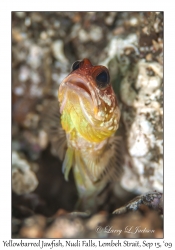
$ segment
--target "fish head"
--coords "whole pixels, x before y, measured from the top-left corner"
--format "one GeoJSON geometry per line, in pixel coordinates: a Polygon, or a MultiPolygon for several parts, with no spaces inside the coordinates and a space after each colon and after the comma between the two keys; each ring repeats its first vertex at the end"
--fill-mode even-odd
{"type": "Polygon", "coordinates": [[[84,59],[81,61],[76,61],[72,66],[72,70],[70,74],[61,82],[58,93],[58,97],[60,104],[61,121],[63,129],[68,133],[72,131],[79,133],[84,139],[94,142],[98,142],[102,141],[108,137],[115,133],[119,125],[120,113],[117,100],[114,91],[110,82],[109,70],[105,67],[100,65],[94,67],[88,59],[84,59]]]}

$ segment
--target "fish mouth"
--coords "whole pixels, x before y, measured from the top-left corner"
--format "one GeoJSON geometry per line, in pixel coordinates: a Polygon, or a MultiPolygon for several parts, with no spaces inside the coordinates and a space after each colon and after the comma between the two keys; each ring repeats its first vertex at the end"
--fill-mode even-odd
{"type": "Polygon", "coordinates": [[[74,74],[76,75],[70,75],[64,79],[60,86],[59,91],[60,92],[65,91],[64,97],[61,104],[60,109],[61,114],[63,110],[67,99],[67,94],[70,90],[78,95],[81,108],[82,108],[82,111],[87,120],[92,124],[94,123],[90,117],[89,112],[88,113],[84,104],[84,100],[87,100],[92,108],[92,109],[90,112],[92,116],[94,116],[92,112],[93,112],[98,109],[97,106],[98,108],[97,102],[98,98],[95,90],[90,82],[91,81],[88,81],[86,77],[81,77],[80,75],[74,74]]]}
{"type": "Polygon", "coordinates": [[[78,89],[77,90],[81,89],[79,90],[84,90],[85,92],[91,96],[91,92],[88,86],[89,85],[88,81],[86,81],[80,77],[72,76],[68,79],[67,83],[73,85],[73,86],[78,89]]]}
{"type": "Polygon", "coordinates": [[[89,96],[91,96],[90,85],[88,81],[83,78],[79,76],[69,76],[64,80],[64,84],[68,87],[74,91],[78,92],[78,91],[82,92],[86,92],[89,96]]]}
{"type": "Polygon", "coordinates": [[[95,91],[91,84],[85,77],[80,77],[82,76],[75,74],[77,75],[70,75],[64,79],[60,86],[60,90],[66,88],[64,89],[70,90],[77,94],[80,98],[85,97],[90,102],[94,105],[97,106],[97,99],[95,91]]]}

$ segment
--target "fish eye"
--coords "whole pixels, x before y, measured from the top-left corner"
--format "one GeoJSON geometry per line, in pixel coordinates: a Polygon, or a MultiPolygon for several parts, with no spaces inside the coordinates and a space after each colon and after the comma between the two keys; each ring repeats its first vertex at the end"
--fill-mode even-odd
{"type": "Polygon", "coordinates": [[[108,72],[104,70],[101,72],[101,73],[96,76],[96,81],[99,88],[103,88],[107,87],[107,86],[110,82],[110,77],[108,72]]]}
{"type": "Polygon", "coordinates": [[[78,60],[74,62],[71,67],[72,71],[73,71],[77,70],[80,66],[81,60],[78,60]]]}

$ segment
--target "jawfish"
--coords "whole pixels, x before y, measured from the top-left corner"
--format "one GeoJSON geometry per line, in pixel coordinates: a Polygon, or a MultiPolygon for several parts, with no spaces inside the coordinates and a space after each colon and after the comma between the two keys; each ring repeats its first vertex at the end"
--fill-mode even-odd
{"type": "Polygon", "coordinates": [[[80,209],[92,211],[98,204],[98,195],[103,191],[110,180],[121,177],[122,169],[119,163],[120,158],[119,147],[119,142],[115,134],[119,126],[120,112],[118,102],[112,86],[110,82],[110,78],[108,69],[100,65],[94,67],[88,59],[74,62],[70,73],[60,84],[58,92],[58,103],[57,107],[51,106],[48,112],[48,117],[53,119],[52,126],[45,126],[50,138],[51,142],[56,154],[63,160],[62,170],[67,181],[71,169],[72,169],[78,193],[80,198],[79,205],[80,209]]]}

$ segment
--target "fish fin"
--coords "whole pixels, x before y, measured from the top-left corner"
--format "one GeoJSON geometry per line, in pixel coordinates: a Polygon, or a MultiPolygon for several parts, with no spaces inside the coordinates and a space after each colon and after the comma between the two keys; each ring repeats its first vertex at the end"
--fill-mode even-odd
{"type": "Polygon", "coordinates": [[[73,159],[74,153],[72,149],[68,148],[66,152],[66,153],[63,163],[62,167],[62,171],[64,175],[66,181],[68,181],[68,176],[73,163],[73,159]]]}
{"type": "Polygon", "coordinates": [[[121,179],[123,172],[123,140],[121,136],[115,136],[110,138],[109,139],[109,140],[105,150],[106,155],[110,155],[108,162],[104,168],[103,168],[101,173],[100,174],[99,179],[106,179],[106,181],[118,181],[121,179]]]}
{"type": "Polygon", "coordinates": [[[44,106],[44,108],[41,116],[41,120],[42,126],[45,131],[48,135],[49,140],[51,144],[51,150],[53,154],[54,155],[59,157],[61,161],[63,161],[66,151],[67,147],[66,134],[61,125],[61,118],[60,109],[58,101],[48,101],[44,106]]]}
{"type": "Polygon", "coordinates": [[[90,179],[94,182],[102,181],[106,182],[114,180],[114,181],[118,181],[121,177],[123,172],[123,167],[122,146],[122,137],[119,137],[116,136],[109,138],[108,141],[104,147],[103,150],[101,150],[99,154],[94,155],[87,160],[88,164],[86,163],[87,168],[86,171],[90,179]]]}

